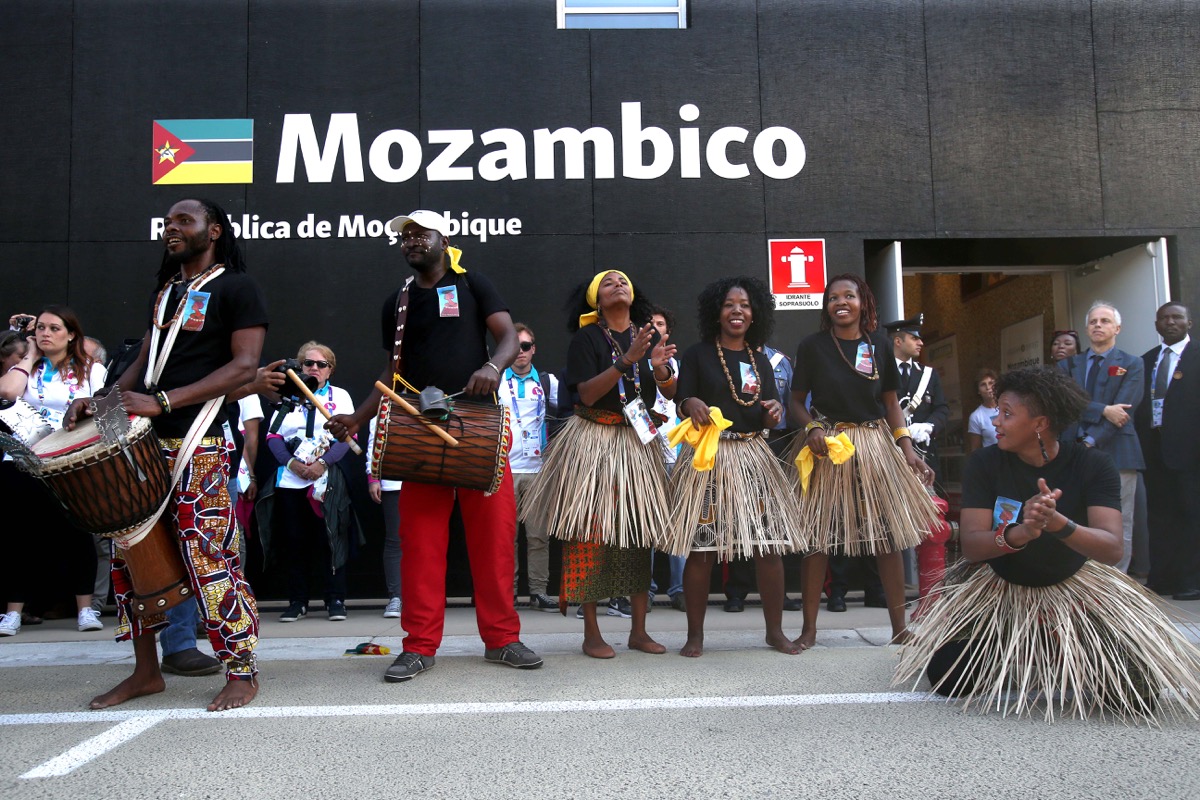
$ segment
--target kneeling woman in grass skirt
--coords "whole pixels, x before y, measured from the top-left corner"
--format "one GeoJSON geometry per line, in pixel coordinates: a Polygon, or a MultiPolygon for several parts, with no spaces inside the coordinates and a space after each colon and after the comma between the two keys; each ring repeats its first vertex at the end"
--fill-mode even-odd
{"type": "Polygon", "coordinates": [[[779,423],[783,414],[769,358],[755,349],[765,343],[774,328],[773,300],[766,286],[754,277],[726,278],[704,288],[698,302],[700,342],[688,349],[682,357],[676,398],[694,444],[683,446],[670,483],[674,502],[669,552],[689,553],[683,576],[689,635],[680,655],[695,657],[702,655],[704,621],[713,563],[754,557],[766,628],[766,643],[784,653],[795,654],[801,651],[783,632],[784,570],[781,555],[803,550],[797,522],[796,500],[777,458],[766,444],[766,431],[779,423]],[[722,431],[711,409],[715,409],[728,424],[722,431]]]}
{"type": "Polygon", "coordinates": [[[820,330],[801,341],[796,359],[789,416],[805,429],[794,449],[808,448],[816,459],[807,488],[799,481],[800,527],[816,552],[806,557],[803,564],[803,629],[798,643],[803,650],[815,645],[817,616],[829,552],[876,556],[887,602],[894,643],[905,638],[905,604],[902,550],[920,544],[938,522],[936,508],[923,485],[932,481],[933,473],[914,449],[897,398],[900,378],[891,343],[879,330],[874,297],[862,276],[843,274],[829,280],[824,294],[820,330]],[[843,435],[855,446],[854,455],[839,464],[830,458],[826,439],[843,435]],[[804,403],[811,391],[811,406],[804,403]]]}
{"type": "Polygon", "coordinates": [[[544,464],[520,511],[522,519],[535,521],[564,543],[560,609],[567,603],[582,603],[584,615],[584,653],[595,658],[612,658],[615,652],[601,636],[596,617],[596,601],[604,597],[630,595],[633,612],[629,647],[658,655],[666,650],[645,632],[652,548],[659,547],[667,528],[666,476],[659,436],[650,434],[649,416],[658,388],[668,400],[675,396],[675,380],[668,363],[676,348],[662,341],[650,322],[650,306],[622,271],[608,270],[597,274],[580,294],[578,326],[569,347],[566,385],[580,398],[574,414],[547,448],[544,464]],[[643,438],[630,419],[642,426],[643,438]]]}
{"type": "Polygon", "coordinates": [[[1036,367],[1009,372],[998,380],[997,444],[972,453],[964,477],[960,536],[964,560],[949,571],[909,644],[903,650],[895,682],[915,681],[927,672],[933,691],[987,711],[1029,715],[1042,700],[1047,721],[1065,713],[1081,716],[1098,707],[1124,720],[1154,722],[1163,709],[1200,719],[1200,655],[1141,586],[1110,566],[1123,556],[1119,474],[1106,454],[1074,442],[1059,442],[1058,433],[1079,418],[1089,400],[1074,381],[1054,367],[1036,367]]]}

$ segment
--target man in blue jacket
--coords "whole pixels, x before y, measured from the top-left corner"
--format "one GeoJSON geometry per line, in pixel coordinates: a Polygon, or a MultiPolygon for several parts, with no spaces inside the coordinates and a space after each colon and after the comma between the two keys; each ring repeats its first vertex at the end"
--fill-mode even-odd
{"type": "Polygon", "coordinates": [[[1144,369],[1142,360],[1116,348],[1116,340],[1121,328],[1121,313],[1110,303],[1098,301],[1087,311],[1086,326],[1090,347],[1083,352],[1059,362],[1059,366],[1082,386],[1090,401],[1080,421],[1062,433],[1062,439],[1074,439],[1088,446],[1097,448],[1111,456],[1120,474],[1124,541],[1124,556],[1115,567],[1123,572],[1128,569],[1132,553],[1132,527],[1138,470],[1145,467],[1141,448],[1132,417],[1144,394],[1144,369]]]}

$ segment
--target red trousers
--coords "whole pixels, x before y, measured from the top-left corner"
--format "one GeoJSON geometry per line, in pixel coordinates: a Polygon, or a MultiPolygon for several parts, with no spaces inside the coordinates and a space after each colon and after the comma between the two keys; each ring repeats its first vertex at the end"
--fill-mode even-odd
{"type": "Polygon", "coordinates": [[[428,656],[435,655],[443,636],[445,613],[445,578],[450,516],[457,496],[463,520],[473,585],[478,629],[486,649],[500,648],[519,639],[520,624],[512,593],[515,556],[513,533],[516,523],[516,506],[511,474],[506,466],[503,482],[495,494],[487,498],[482,491],[445,487],[405,481],[399,493],[399,534],[401,545],[401,572],[402,626],[407,633],[402,650],[428,656]]]}

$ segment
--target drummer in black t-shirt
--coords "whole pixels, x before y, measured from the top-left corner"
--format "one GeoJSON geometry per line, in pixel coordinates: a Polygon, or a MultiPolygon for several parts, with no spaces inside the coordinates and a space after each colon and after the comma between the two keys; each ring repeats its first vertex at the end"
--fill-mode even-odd
{"type": "Polygon", "coordinates": [[[801,483],[800,527],[817,551],[804,559],[802,582],[804,623],[798,643],[804,650],[816,644],[816,622],[829,552],[877,556],[895,643],[905,636],[905,607],[902,550],[919,544],[937,522],[937,510],[921,482],[930,483],[933,473],[913,447],[897,398],[899,376],[890,341],[879,332],[874,298],[862,276],[846,274],[833,277],[826,286],[821,314],[821,330],[800,342],[794,369],[790,415],[806,432],[795,448],[808,448],[817,459],[806,491],[801,483]],[[827,437],[836,437],[843,432],[856,448],[853,456],[839,465],[828,459],[827,437]],[[811,413],[804,401],[809,391],[812,395],[811,413]]]}
{"type": "Polygon", "coordinates": [[[895,681],[915,680],[927,671],[934,692],[1007,713],[1027,714],[1038,699],[1045,699],[1048,721],[1066,708],[1080,717],[1097,704],[1123,718],[1154,720],[1162,691],[1169,690],[1193,719],[1200,710],[1200,655],[1156,606],[1148,591],[1111,566],[1123,556],[1119,475],[1107,454],[1060,439],[1058,434],[1080,417],[1088,398],[1070,377],[1049,366],[1010,371],[998,380],[997,444],[972,453],[964,477],[960,539],[965,559],[951,569],[903,655],[895,681]]]}
{"type": "MultiPolygon", "coordinates": [[[[207,404],[240,389],[255,377],[268,322],[264,296],[255,281],[248,275],[227,214],[211,201],[190,199],[175,203],[164,220],[165,253],[158,275],[157,294],[150,308],[151,327],[134,362],[116,383],[126,412],[150,418],[171,467],[189,439],[199,441],[175,488],[174,501],[163,517],[175,520],[181,550],[214,652],[226,667],[226,685],[207,708],[214,712],[247,705],[256,695],[258,619],[254,596],[243,575],[236,526],[227,487],[229,460],[221,425],[225,418],[225,407],[207,404]]],[[[105,708],[164,689],[154,633],[168,625],[165,615],[143,618],[132,614],[133,588],[122,559],[114,556],[112,580],[118,607],[117,640],[134,640],[135,665],[133,675],[91,701],[91,709],[105,708]]],[[[76,401],[66,413],[67,428],[88,411],[86,401],[76,401]]]]}
{"type": "MultiPolygon", "coordinates": [[[[433,385],[449,394],[463,390],[466,400],[493,403],[502,372],[516,359],[519,339],[504,301],[487,277],[459,266],[459,250],[449,247],[447,219],[437,212],[421,210],[392,219],[387,228],[400,236],[401,252],[416,274],[384,303],[381,321],[383,347],[392,354],[379,380],[391,387],[395,371],[418,390],[433,385]],[[496,354],[489,358],[486,337],[489,332],[496,342],[496,354]]],[[[384,675],[387,682],[407,681],[432,666],[442,639],[445,611],[445,577],[449,519],[456,497],[462,512],[471,567],[478,626],[485,645],[485,660],[522,669],[540,668],[543,659],[519,641],[520,624],[511,593],[515,554],[512,535],[517,519],[511,473],[505,463],[503,482],[493,496],[478,490],[440,486],[405,480],[399,495],[399,535],[404,556],[401,562],[402,625],[407,633],[403,651],[384,675]]],[[[360,428],[378,409],[381,394],[376,388],[352,415],[337,415],[326,425],[338,440],[360,428]]]]}

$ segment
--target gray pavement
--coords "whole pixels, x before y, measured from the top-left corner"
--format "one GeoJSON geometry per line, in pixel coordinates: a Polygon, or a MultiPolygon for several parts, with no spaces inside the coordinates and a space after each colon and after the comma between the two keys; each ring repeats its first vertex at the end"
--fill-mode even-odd
{"type": "MultiPolygon", "coordinates": [[[[127,647],[110,642],[111,631],[82,635],[62,621],[29,628],[0,644],[0,744],[0,797],[17,799],[50,797],[201,798],[246,794],[258,798],[367,798],[402,795],[434,798],[767,797],[873,798],[1096,797],[1194,798],[1200,791],[1200,722],[1170,722],[1159,729],[1133,728],[1099,718],[1056,722],[977,715],[890,683],[897,648],[877,645],[886,634],[886,612],[853,604],[846,614],[821,613],[819,647],[797,657],[778,654],[762,644],[760,608],[734,615],[709,607],[705,655],[697,660],[629,652],[622,643],[630,621],[606,617],[601,622],[619,656],[601,663],[579,654],[580,621],[523,609],[523,638],[547,658],[543,670],[519,671],[484,663],[471,608],[448,608],[445,644],[433,669],[405,684],[386,684],[381,677],[391,657],[342,657],[343,650],[369,638],[399,649],[401,632],[377,605],[352,604],[346,622],[330,623],[319,610],[298,623],[278,624],[278,607],[264,609],[261,692],[253,705],[237,712],[207,714],[202,707],[221,686],[221,677],[167,677],[167,691],[105,712],[83,712],[86,700],[127,676],[132,661],[127,647]],[[231,761],[246,765],[240,776],[213,765],[231,761]]],[[[652,633],[675,651],[683,642],[685,615],[660,605],[648,619],[652,633]]],[[[785,629],[798,634],[800,612],[786,612],[785,629]]],[[[1200,603],[1180,610],[1195,617],[1200,603]]]]}

